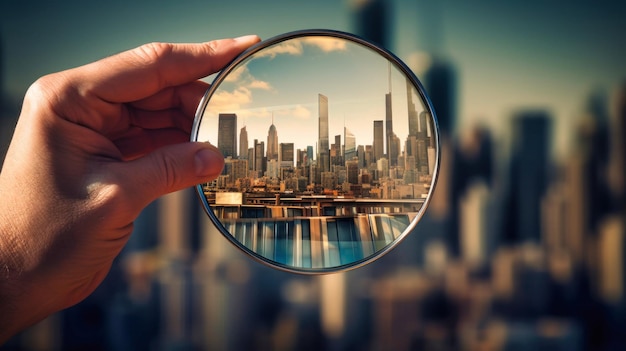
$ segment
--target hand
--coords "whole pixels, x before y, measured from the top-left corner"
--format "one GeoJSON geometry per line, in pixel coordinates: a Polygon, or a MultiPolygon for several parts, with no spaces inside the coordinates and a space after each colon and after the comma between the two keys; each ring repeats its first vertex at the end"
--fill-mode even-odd
{"type": "Polygon", "coordinates": [[[196,107],[207,88],[207,84],[197,80],[219,70],[243,50],[259,40],[256,35],[197,44],[150,44],[74,69],[42,77],[30,87],[25,97],[21,114],[0,177],[0,343],[18,331],[61,309],[74,305],[90,294],[101,282],[109,271],[112,261],[128,240],[135,219],[145,206],[161,195],[217,178],[223,166],[223,158],[217,149],[209,144],[188,142],[196,107]]]}

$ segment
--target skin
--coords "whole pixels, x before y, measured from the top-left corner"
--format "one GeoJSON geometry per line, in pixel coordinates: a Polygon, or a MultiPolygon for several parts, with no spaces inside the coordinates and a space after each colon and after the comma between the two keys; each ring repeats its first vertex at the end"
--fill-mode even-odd
{"type": "Polygon", "coordinates": [[[260,40],[256,35],[197,44],[175,44],[153,43],[77,68],[45,76],[37,80],[26,93],[21,114],[0,175],[0,335],[0,343],[27,327],[60,310],[76,304],[93,292],[106,276],[114,259],[129,239],[134,221],[144,207],[161,195],[217,178],[223,167],[223,157],[216,148],[206,143],[193,143],[188,141],[196,108],[208,85],[198,80],[219,70],[246,48],[260,40]]]}

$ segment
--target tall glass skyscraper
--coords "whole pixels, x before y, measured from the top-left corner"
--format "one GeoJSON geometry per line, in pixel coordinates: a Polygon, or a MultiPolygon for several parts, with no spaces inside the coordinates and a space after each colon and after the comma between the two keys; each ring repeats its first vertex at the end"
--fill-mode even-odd
{"type": "Polygon", "coordinates": [[[345,126],[344,128],[344,159],[346,163],[351,160],[352,160],[352,158],[357,156],[356,143],[356,139],[353,133],[349,131],[345,126]]]}
{"type": "Polygon", "coordinates": [[[328,104],[328,98],[324,95],[318,93],[318,106],[319,120],[318,127],[319,125],[318,136],[318,166],[321,172],[326,172],[330,170],[330,147],[329,143],[328,104]]]}
{"type": "Polygon", "coordinates": [[[248,157],[248,135],[247,130],[245,125],[244,127],[242,127],[240,131],[239,142],[239,157],[245,159],[248,157]]]}
{"type": "Polygon", "coordinates": [[[409,136],[417,136],[419,129],[419,123],[417,110],[415,104],[413,100],[413,92],[414,88],[410,80],[407,77],[406,82],[407,104],[408,111],[408,115],[409,121],[408,120],[409,130],[409,136]]]}
{"type": "Polygon", "coordinates": [[[232,113],[220,113],[218,123],[218,148],[224,157],[228,157],[237,158],[237,149],[236,151],[237,144],[236,140],[237,140],[236,130],[237,126],[237,115],[232,113]]]}

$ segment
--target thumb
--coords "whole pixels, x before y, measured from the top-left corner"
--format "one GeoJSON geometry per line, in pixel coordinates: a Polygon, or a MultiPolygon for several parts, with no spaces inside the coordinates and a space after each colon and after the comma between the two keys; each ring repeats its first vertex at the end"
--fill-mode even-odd
{"type": "Polygon", "coordinates": [[[214,146],[208,143],[196,142],[189,142],[162,147],[136,160],[126,163],[127,168],[124,173],[129,175],[125,181],[135,200],[141,202],[137,205],[143,207],[162,195],[212,180],[218,177],[224,167],[224,159],[220,151],[214,146]]]}

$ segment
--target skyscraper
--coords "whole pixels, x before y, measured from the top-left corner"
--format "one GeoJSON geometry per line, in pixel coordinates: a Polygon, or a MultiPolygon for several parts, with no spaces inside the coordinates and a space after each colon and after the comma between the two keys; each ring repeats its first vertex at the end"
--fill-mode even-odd
{"type": "Polygon", "coordinates": [[[331,165],[335,166],[338,165],[343,165],[342,154],[341,149],[342,151],[341,142],[341,135],[336,135],[335,138],[335,142],[331,145],[330,154],[331,161],[331,165]]]}
{"type": "Polygon", "coordinates": [[[279,152],[278,147],[278,138],[277,131],[272,118],[272,123],[268,130],[267,143],[267,160],[278,160],[278,156],[279,152]]]}
{"type": "Polygon", "coordinates": [[[246,126],[245,126],[240,129],[239,143],[239,157],[245,159],[248,157],[248,136],[246,128],[246,126]]]}
{"type": "Polygon", "coordinates": [[[439,61],[435,61],[431,67],[427,71],[424,76],[426,84],[425,89],[429,96],[437,116],[439,127],[443,136],[451,136],[455,124],[456,104],[456,75],[452,66],[444,62],[439,61]]]}
{"type": "Polygon", "coordinates": [[[413,93],[414,89],[411,82],[407,77],[406,82],[407,104],[409,132],[409,135],[417,136],[419,129],[419,123],[417,110],[414,102],[413,101],[413,93]]]}
{"type": "Polygon", "coordinates": [[[307,158],[307,162],[306,164],[307,166],[311,164],[314,159],[314,153],[313,146],[308,145],[306,150],[307,158]]]}
{"type": "Polygon", "coordinates": [[[318,167],[320,168],[320,172],[326,172],[330,170],[330,147],[329,143],[328,106],[328,98],[322,94],[318,94],[318,112],[319,116],[318,131],[318,167]]]}
{"type": "Polygon", "coordinates": [[[357,160],[347,160],[346,162],[347,182],[351,184],[358,184],[359,169],[357,160]]]}
{"type": "Polygon", "coordinates": [[[405,145],[405,149],[408,159],[414,160],[415,164],[420,173],[428,174],[433,172],[431,170],[434,159],[430,160],[429,150],[431,146],[430,136],[431,132],[429,132],[431,115],[425,110],[418,114],[413,99],[413,93],[414,89],[408,78],[406,82],[407,96],[407,110],[409,118],[409,133],[405,145]]]}
{"type": "Polygon", "coordinates": [[[263,176],[266,169],[265,146],[263,141],[259,142],[256,138],[254,141],[254,151],[253,170],[258,172],[258,176],[263,176]]]}
{"type": "Polygon", "coordinates": [[[385,95],[385,105],[386,113],[385,117],[386,137],[386,145],[387,149],[386,152],[389,161],[390,166],[396,166],[399,153],[399,148],[396,147],[396,141],[393,139],[396,138],[393,128],[392,96],[391,91],[385,95]]]}
{"type": "Polygon", "coordinates": [[[374,160],[371,161],[375,162],[384,156],[384,148],[383,125],[383,120],[375,120],[373,123],[373,134],[374,132],[373,139],[374,137],[373,144],[373,154],[374,160]]]}
{"type": "Polygon", "coordinates": [[[354,134],[349,131],[345,126],[344,128],[344,161],[347,162],[351,160],[357,155],[356,144],[356,140],[354,134]]]}
{"type": "Polygon", "coordinates": [[[541,200],[544,196],[547,188],[549,167],[551,139],[551,118],[545,111],[522,111],[513,119],[514,142],[510,173],[509,203],[510,209],[506,224],[507,239],[514,241],[530,241],[539,242],[541,237],[540,209],[541,200]]]}
{"type": "Polygon", "coordinates": [[[358,6],[355,11],[356,19],[357,33],[363,37],[381,46],[386,47],[389,43],[389,19],[390,11],[389,6],[390,2],[383,0],[370,0],[368,1],[359,1],[358,6]]]}
{"type": "Polygon", "coordinates": [[[294,143],[280,143],[279,146],[280,167],[293,167],[294,165],[294,143]]]}
{"type": "Polygon", "coordinates": [[[237,149],[236,151],[237,144],[236,140],[237,140],[236,130],[237,126],[237,115],[232,113],[220,113],[218,123],[218,148],[224,157],[228,157],[237,158],[237,149]]]}

